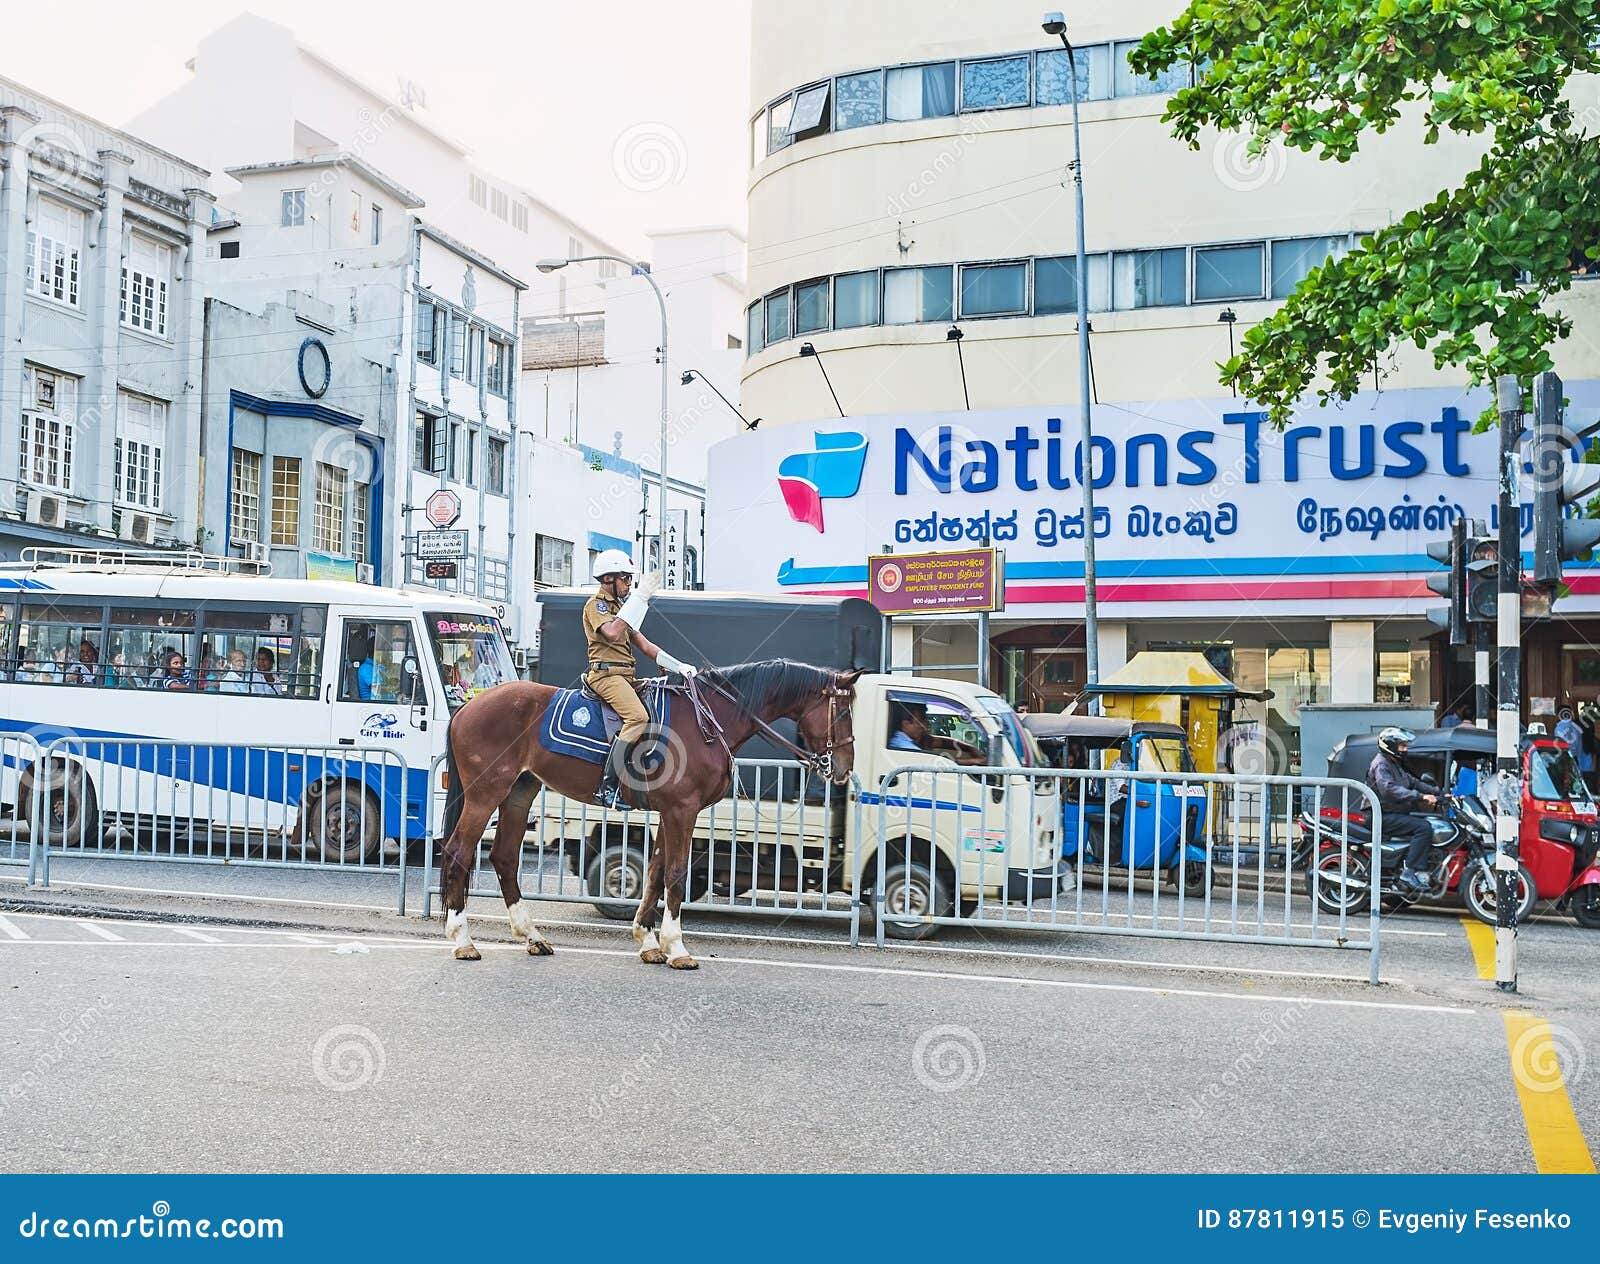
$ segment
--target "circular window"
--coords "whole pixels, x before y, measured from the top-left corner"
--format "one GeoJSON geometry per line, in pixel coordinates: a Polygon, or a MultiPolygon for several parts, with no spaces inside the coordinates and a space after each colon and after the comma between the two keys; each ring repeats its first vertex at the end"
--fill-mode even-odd
{"type": "Polygon", "coordinates": [[[331,361],[325,345],[317,338],[309,337],[304,340],[299,349],[298,364],[299,377],[303,388],[311,398],[321,398],[329,388],[331,377],[331,361]]]}

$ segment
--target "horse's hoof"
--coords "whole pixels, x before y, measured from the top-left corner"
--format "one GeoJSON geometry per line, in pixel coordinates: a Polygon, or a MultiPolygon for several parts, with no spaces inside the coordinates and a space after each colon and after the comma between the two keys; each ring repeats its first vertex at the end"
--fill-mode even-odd
{"type": "Polygon", "coordinates": [[[548,941],[531,939],[526,942],[529,955],[540,956],[554,955],[554,948],[548,941]]]}
{"type": "Polygon", "coordinates": [[[669,959],[667,963],[671,968],[681,970],[697,970],[699,966],[698,960],[688,955],[669,959]]]}
{"type": "Polygon", "coordinates": [[[481,959],[481,953],[473,944],[454,948],[453,955],[456,960],[473,961],[481,959]]]}
{"type": "Polygon", "coordinates": [[[662,964],[667,962],[667,956],[663,950],[658,947],[640,951],[640,960],[647,964],[662,964]]]}

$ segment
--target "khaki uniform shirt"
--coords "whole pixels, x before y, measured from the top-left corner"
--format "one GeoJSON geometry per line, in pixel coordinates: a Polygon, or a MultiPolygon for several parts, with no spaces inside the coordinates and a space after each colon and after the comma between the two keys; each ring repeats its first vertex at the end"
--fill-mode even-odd
{"type": "Polygon", "coordinates": [[[587,646],[587,660],[591,671],[600,670],[619,672],[625,668],[630,674],[637,669],[631,630],[624,630],[620,639],[608,639],[601,634],[601,626],[616,617],[621,605],[605,593],[600,592],[591,597],[583,608],[582,617],[587,646]]]}

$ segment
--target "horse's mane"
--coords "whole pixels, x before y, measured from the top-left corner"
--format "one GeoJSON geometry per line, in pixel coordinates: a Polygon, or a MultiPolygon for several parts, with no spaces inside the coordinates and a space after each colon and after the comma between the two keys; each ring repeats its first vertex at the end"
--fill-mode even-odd
{"type": "Polygon", "coordinates": [[[836,672],[793,660],[779,658],[720,668],[704,668],[699,678],[720,686],[733,694],[742,708],[753,714],[768,708],[775,708],[777,714],[784,714],[833,683],[836,672]]]}

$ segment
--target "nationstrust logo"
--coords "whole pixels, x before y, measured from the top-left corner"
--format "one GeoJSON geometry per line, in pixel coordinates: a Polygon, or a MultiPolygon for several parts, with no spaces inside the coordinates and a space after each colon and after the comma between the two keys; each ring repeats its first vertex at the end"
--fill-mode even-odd
{"type": "Polygon", "coordinates": [[[824,531],[823,500],[852,498],[860,489],[868,442],[863,434],[853,431],[814,433],[815,451],[789,455],[779,464],[777,473],[779,486],[792,520],[813,526],[819,533],[824,531]]]}

